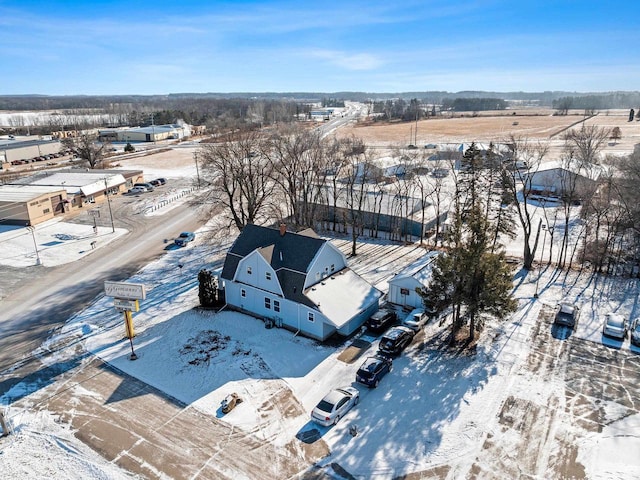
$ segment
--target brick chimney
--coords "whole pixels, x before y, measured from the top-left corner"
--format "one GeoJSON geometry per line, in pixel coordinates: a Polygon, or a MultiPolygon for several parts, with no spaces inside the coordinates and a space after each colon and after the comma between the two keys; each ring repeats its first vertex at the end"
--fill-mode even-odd
{"type": "Polygon", "coordinates": [[[281,222],[279,226],[280,236],[284,236],[286,233],[286,224],[283,222],[281,222]]]}

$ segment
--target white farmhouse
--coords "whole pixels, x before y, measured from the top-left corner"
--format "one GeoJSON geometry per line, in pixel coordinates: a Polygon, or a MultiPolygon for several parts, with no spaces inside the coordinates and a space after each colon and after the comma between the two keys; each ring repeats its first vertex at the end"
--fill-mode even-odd
{"type": "Polygon", "coordinates": [[[397,274],[388,282],[389,288],[387,299],[390,303],[408,308],[418,308],[423,306],[422,298],[416,293],[416,288],[422,288],[427,287],[431,279],[433,264],[439,252],[429,252],[417,261],[408,266],[397,274]]]}
{"type": "Polygon", "coordinates": [[[346,258],[339,249],[326,240],[319,238],[313,230],[308,229],[298,233],[287,232],[285,226],[275,229],[253,225],[246,225],[227,254],[219,281],[227,305],[272,322],[276,325],[319,340],[324,340],[334,334],[349,335],[359,328],[378,308],[382,292],[376,289],[347,267],[346,258]]]}

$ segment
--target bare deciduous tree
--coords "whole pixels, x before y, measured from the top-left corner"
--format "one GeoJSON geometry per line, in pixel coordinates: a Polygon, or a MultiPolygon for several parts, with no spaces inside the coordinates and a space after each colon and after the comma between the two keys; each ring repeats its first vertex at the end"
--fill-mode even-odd
{"type": "Polygon", "coordinates": [[[582,163],[593,164],[598,163],[598,154],[612,133],[609,129],[592,125],[588,126],[583,125],[580,129],[570,129],[564,136],[565,148],[569,151],[573,152],[573,158],[582,163]]]}
{"type": "Polygon", "coordinates": [[[323,187],[325,183],[327,174],[327,164],[325,154],[325,145],[316,131],[306,130],[299,127],[282,129],[271,137],[264,145],[263,154],[270,159],[273,170],[272,178],[286,199],[289,215],[298,227],[312,227],[316,219],[316,211],[322,200],[323,187]]]}
{"type": "Polygon", "coordinates": [[[548,146],[532,142],[526,138],[511,136],[505,143],[508,149],[509,162],[512,162],[511,168],[507,169],[509,176],[509,182],[505,184],[505,189],[510,189],[511,196],[516,200],[514,204],[524,238],[523,247],[523,267],[528,270],[532,269],[540,233],[539,227],[533,239],[534,225],[532,221],[535,208],[531,202],[533,178],[533,174],[537,171],[548,150],[548,146]],[[527,167],[518,169],[519,165],[527,167]]]}
{"type": "Polygon", "coordinates": [[[272,178],[272,163],[259,152],[263,151],[259,134],[253,131],[237,131],[223,138],[217,139],[218,143],[202,144],[198,155],[202,178],[211,188],[207,189],[207,197],[203,200],[215,208],[221,206],[232,222],[240,231],[248,224],[253,224],[260,219],[269,205],[274,189],[272,178]]]}
{"type": "Polygon", "coordinates": [[[76,156],[84,161],[88,164],[89,168],[93,169],[104,166],[105,156],[109,142],[98,142],[97,135],[95,134],[91,134],[83,133],[76,137],[70,137],[62,140],[62,144],[68,149],[72,150],[76,156]]]}

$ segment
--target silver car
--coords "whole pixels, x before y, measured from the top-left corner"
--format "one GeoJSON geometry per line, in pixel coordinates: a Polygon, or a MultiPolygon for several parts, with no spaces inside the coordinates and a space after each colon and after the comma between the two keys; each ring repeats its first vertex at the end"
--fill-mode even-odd
{"type": "Polygon", "coordinates": [[[312,421],[323,426],[335,425],[353,406],[358,404],[359,400],[359,393],[357,389],[349,386],[334,389],[323,398],[313,410],[311,414],[312,421]]]}
{"type": "Polygon", "coordinates": [[[427,324],[428,318],[427,314],[424,309],[420,308],[415,308],[404,320],[402,325],[407,327],[411,329],[415,332],[419,332],[422,327],[427,324]]]}
{"type": "Polygon", "coordinates": [[[609,337],[617,338],[622,340],[626,339],[628,326],[625,318],[621,315],[613,313],[607,313],[605,316],[605,322],[603,326],[603,335],[609,337]]]}

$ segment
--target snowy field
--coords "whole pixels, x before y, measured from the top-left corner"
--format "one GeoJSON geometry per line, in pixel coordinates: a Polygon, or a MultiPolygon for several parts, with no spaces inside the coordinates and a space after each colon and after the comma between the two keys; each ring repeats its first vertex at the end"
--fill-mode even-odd
{"type": "MultiPolygon", "coordinates": [[[[210,415],[274,444],[283,445],[316,428],[331,453],[322,464],[338,464],[354,476],[366,478],[390,478],[443,466],[463,472],[469,471],[487,434],[500,431],[498,412],[508,393],[539,400],[558,393],[564,385],[542,382],[522,368],[530,353],[529,338],[542,310],[565,298],[583,304],[583,315],[575,337],[591,342],[603,342],[600,332],[603,313],[609,310],[637,316],[638,282],[625,279],[600,279],[583,274],[542,270],[542,276],[516,274],[515,296],[519,299],[519,310],[507,323],[488,326],[473,356],[451,354],[434,347],[442,329],[433,323],[394,364],[394,371],[373,391],[358,385],[362,400],[335,428],[319,427],[309,421],[308,413],[330,388],[353,384],[360,360],[350,364],[337,360],[343,349],[326,346],[279,329],[265,330],[263,322],[235,312],[215,313],[197,310],[197,273],[202,267],[219,268],[226,244],[214,249],[197,241],[192,247],[168,254],[148,266],[129,281],[146,284],[149,294],[134,317],[137,335],[133,343],[139,360],[130,362],[130,342],[123,340],[123,325],[109,298],[98,298],[92,306],[74,318],[41,349],[45,362],[56,362],[74,351],[57,347],[82,337],[85,348],[119,369],[210,415]],[[301,407],[296,414],[284,416],[278,408],[263,408],[284,392],[291,392],[301,407]],[[224,417],[219,410],[221,400],[230,392],[237,392],[245,401],[224,417]],[[356,438],[347,433],[353,424],[359,429],[356,438]],[[540,298],[533,300],[537,280],[540,298]]],[[[81,478],[117,478],[111,466],[82,446],[63,425],[57,423],[44,412],[32,413],[11,405],[6,414],[16,433],[2,441],[1,470],[20,476],[25,467],[19,459],[41,456],[42,448],[53,462],[77,463],[87,470],[81,478]]],[[[602,432],[580,439],[578,455],[591,479],[613,471],[629,479],[640,474],[640,462],[634,452],[640,451],[640,441],[635,435],[640,418],[636,413],[611,423],[602,432]]],[[[383,287],[394,272],[423,253],[423,248],[373,242],[362,243],[352,267],[376,286],[383,287]]],[[[3,404],[11,404],[11,398],[23,396],[31,386],[20,385],[0,397],[3,404]]],[[[349,247],[348,240],[333,240],[345,252],[349,247]]],[[[48,470],[30,466],[37,475],[45,476],[48,470]]],[[[375,351],[376,339],[362,336],[374,343],[363,357],[375,351]]],[[[628,342],[611,346],[629,349],[628,342]]],[[[70,473],[57,478],[79,478],[70,473]]],[[[612,404],[611,418],[617,418],[612,404]]]]}
{"type": "MultiPolygon", "coordinates": [[[[506,322],[487,325],[473,354],[461,354],[440,349],[443,331],[437,323],[429,324],[405,353],[394,361],[394,371],[383,379],[378,389],[370,390],[354,383],[355,372],[364,358],[376,351],[377,339],[362,331],[360,338],[372,345],[357,361],[349,364],[337,359],[351,341],[335,348],[276,329],[265,330],[263,322],[235,312],[214,313],[197,309],[197,272],[202,268],[220,268],[228,244],[208,245],[200,234],[188,248],[170,251],[129,280],[147,285],[147,297],[134,317],[137,336],[133,342],[138,361],[130,361],[131,346],[123,337],[124,325],[110,298],[101,297],[58,331],[36,353],[46,365],[77,357],[77,344],[120,370],[151,385],[195,409],[271,444],[283,446],[314,433],[331,453],[318,464],[329,475],[337,479],[336,464],[357,478],[387,479],[417,472],[430,472],[431,478],[483,477],[492,466],[506,464],[538,478],[560,478],[559,469],[544,470],[550,459],[563,457],[557,438],[567,439],[586,478],[640,478],[639,411],[612,400],[602,403],[603,427],[589,430],[562,413],[571,407],[563,403],[572,391],[562,378],[542,376],[530,366],[533,357],[556,358],[545,351],[540,354],[540,344],[549,344],[553,352],[564,352],[569,341],[551,337],[547,318],[559,301],[576,301],[582,308],[582,317],[571,342],[635,357],[640,351],[625,343],[602,338],[602,316],[611,310],[632,319],[640,315],[638,280],[592,276],[590,272],[563,272],[547,267],[528,273],[516,269],[513,292],[519,303],[518,311],[506,322]],[[331,388],[352,384],[361,391],[361,402],[334,428],[319,427],[309,421],[309,412],[331,388]],[[548,441],[528,438],[525,430],[505,428],[506,409],[527,399],[526,417],[534,410],[548,413],[544,418],[531,417],[530,422],[548,425],[548,441]],[[233,391],[245,400],[226,416],[220,412],[220,401],[233,391]],[[281,411],[278,398],[289,396],[295,408],[281,411]],[[526,468],[528,454],[543,467],[526,468]],[[349,435],[350,426],[357,426],[358,436],[349,435]]],[[[13,434],[0,440],[0,470],[6,478],[112,479],[132,476],[85,446],[55,413],[30,408],[43,393],[41,385],[21,383],[0,395],[0,401],[13,434]]],[[[91,226],[47,222],[34,231],[44,265],[69,263],[91,252],[90,240],[98,238],[97,248],[123,232],[100,229],[96,237],[91,226]]],[[[424,248],[363,238],[349,266],[383,292],[393,274],[425,253],[424,248]]],[[[13,239],[12,247],[0,253],[0,263],[12,266],[33,265],[36,258],[30,231],[8,228],[0,232],[2,240],[13,239]]],[[[184,176],[194,168],[187,150],[173,175],[184,176]]],[[[552,226],[552,206],[539,207],[534,215],[552,226]]],[[[521,236],[507,248],[510,255],[521,256],[522,241],[521,236]]],[[[122,168],[147,168],[152,159],[140,158],[122,168]]],[[[535,259],[549,258],[551,241],[547,233],[543,254],[539,251],[535,259]]],[[[345,254],[351,249],[348,239],[333,240],[345,254]]],[[[159,166],[150,175],[171,177],[171,172],[159,166]]],[[[162,214],[174,207],[173,202],[147,214],[162,214]]],[[[570,237],[574,239],[580,223],[572,219],[570,237]]],[[[553,231],[557,239],[561,231],[557,222],[553,231]]],[[[635,406],[632,392],[628,402],[635,406]]]]}

